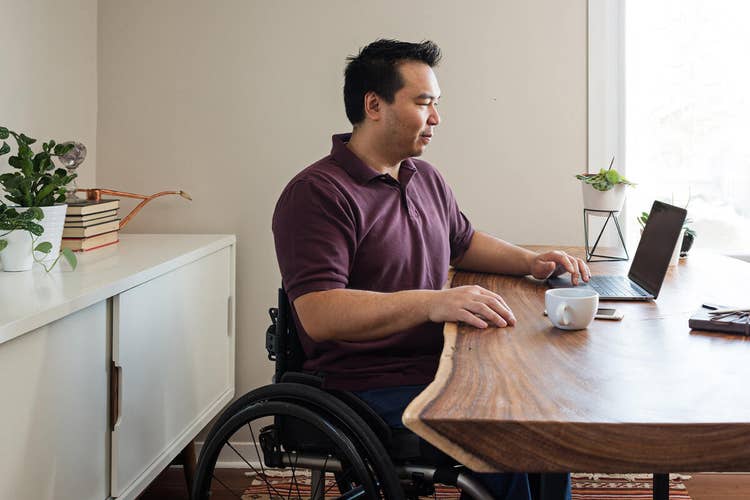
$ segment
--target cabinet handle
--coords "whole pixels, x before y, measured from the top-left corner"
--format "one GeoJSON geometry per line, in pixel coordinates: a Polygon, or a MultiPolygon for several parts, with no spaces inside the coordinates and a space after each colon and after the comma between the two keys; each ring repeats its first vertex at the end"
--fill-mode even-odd
{"type": "Polygon", "coordinates": [[[111,361],[110,380],[110,423],[111,431],[114,431],[120,422],[121,388],[121,376],[122,368],[116,365],[114,361],[111,361]]]}

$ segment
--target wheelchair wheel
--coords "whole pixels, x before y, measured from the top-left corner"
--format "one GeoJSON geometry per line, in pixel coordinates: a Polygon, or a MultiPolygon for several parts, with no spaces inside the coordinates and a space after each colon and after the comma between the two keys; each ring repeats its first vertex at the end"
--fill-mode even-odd
{"type": "MultiPolygon", "coordinates": [[[[383,498],[391,500],[400,500],[404,498],[404,493],[392,462],[384,446],[369,427],[365,424],[355,411],[340,400],[325,391],[299,383],[275,383],[254,390],[240,397],[225,410],[211,429],[206,439],[206,443],[221,439],[218,434],[227,422],[244,409],[259,403],[276,402],[284,402],[310,410],[319,419],[323,419],[344,434],[356,448],[359,455],[375,478],[378,489],[383,498]]],[[[335,478],[340,487],[340,492],[357,489],[356,481],[352,482],[343,474],[335,473],[335,478]]],[[[197,479],[206,449],[206,445],[201,455],[197,479]]],[[[193,497],[196,500],[205,497],[193,497]]],[[[281,423],[276,419],[275,424],[281,423]]],[[[193,491],[199,490],[194,486],[193,491]]]]}
{"type": "Polygon", "coordinates": [[[374,499],[385,498],[370,468],[347,433],[304,406],[290,402],[265,400],[252,404],[227,417],[219,428],[214,430],[204,445],[198,465],[192,493],[192,500],[231,498],[247,500],[255,498],[285,499],[289,498],[330,499],[346,499],[351,498],[374,499]],[[280,435],[282,422],[285,427],[295,426],[313,430],[316,434],[311,442],[324,444],[319,446],[307,444],[297,450],[280,435]],[[242,473],[235,471],[235,475],[247,478],[246,484],[228,484],[214,473],[219,456],[242,469],[242,473]],[[246,433],[250,436],[250,444],[242,448],[236,444],[247,440],[246,433]]]}

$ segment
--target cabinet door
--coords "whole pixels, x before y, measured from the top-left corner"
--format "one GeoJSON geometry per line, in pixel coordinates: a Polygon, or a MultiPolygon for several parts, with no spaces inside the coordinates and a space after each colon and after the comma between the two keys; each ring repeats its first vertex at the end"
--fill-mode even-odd
{"type": "Polygon", "coordinates": [[[0,444],[0,500],[102,500],[108,496],[108,408],[107,401],[109,354],[107,303],[101,302],[0,345],[0,444]]]}
{"type": "Polygon", "coordinates": [[[124,292],[113,298],[113,340],[112,353],[115,374],[120,386],[116,388],[119,410],[112,433],[112,496],[131,498],[147,485],[211,419],[231,398],[234,392],[234,335],[230,317],[232,288],[233,248],[228,247],[124,292]]]}

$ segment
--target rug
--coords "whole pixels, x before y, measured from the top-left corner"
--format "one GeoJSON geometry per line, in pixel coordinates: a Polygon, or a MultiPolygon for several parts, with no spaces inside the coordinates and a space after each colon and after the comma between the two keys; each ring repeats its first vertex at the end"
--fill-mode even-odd
{"type": "MultiPolygon", "coordinates": [[[[572,481],[572,500],[607,500],[616,499],[639,500],[649,500],[653,498],[652,489],[653,483],[651,474],[573,474],[572,481]]],[[[691,500],[685,485],[690,476],[675,474],[670,474],[669,496],[670,500],[691,500]]]]}
{"type": "MultiPolygon", "coordinates": [[[[615,499],[632,500],[652,500],[652,476],[648,474],[572,474],[572,500],[611,500],[615,499]]],[[[306,498],[310,498],[310,477],[296,477],[296,485],[289,474],[269,474],[253,476],[251,485],[243,493],[242,500],[263,500],[269,498],[267,481],[277,490],[277,495],[286,498],[290,496],[306,498]]],[[[685,485],[690,476],[670,474],[670,500],[691,500],[685,485]]],[[[426,497],[442,500],[455,500],[459,498],[459,492],[455,488],[437,485],[434,496],[426,497]]],[[[325,495],[325,499],[333,499],[338,497],[333,477],[326,479],[326,489],[330,492],[325,495]]]]}

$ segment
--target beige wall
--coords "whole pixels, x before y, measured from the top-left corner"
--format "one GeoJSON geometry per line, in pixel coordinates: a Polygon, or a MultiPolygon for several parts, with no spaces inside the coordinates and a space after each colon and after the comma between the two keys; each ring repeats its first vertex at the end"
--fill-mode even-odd
{"type": "MultiPolygon", "coordinates": [[[[81,186],[94,184],[96,172],[97,58],[97,0],[67,0],[63,2],[55,0],[0,0],[0,10],[3,20],[0,32],[0,46],[3,54],[0,62],[0,124],[43,141],[54,139],[58,141],[75,140],[85,143],[88,151],[87,159],[79,169],[81,186]]],[[[11,171],[5,155],[0,162],[0,172],[11,171]]],[[[17,150],[14,140],[11,144],[13,155],[17,150]]]]}
{"type": "Polygon", "coordinates": [[[580,189],[572,175],[586,168],[586,0],[541,0],[526,2],[487,0],[472,2],[372,2],[340,0],[322,2],[225,0],[212,2],[190,0],[132,1],[101,0],[99,4],[99,71],[98,184],[143,193],[182,187],[195,197],[191,204],[178,198],[157,200],[140,214],[127,229],[134,232],[236,233],[238,237],[238,392],[269,382],[271,364],[265,359],[263,336],[279,280],[270,228],[271,215],[279,192],[295,172],[329,152],[331,132],[348,131],[341,95],[344,58],[378,36],[410,40],[433,39],[444,49],[444,60],[437,72],[444,96],[440,109],[443,121],[426,157],[440,168],[454,188],[459,202],[476,226],[518,243],[580,244],[582,240],[580,189]]]}

